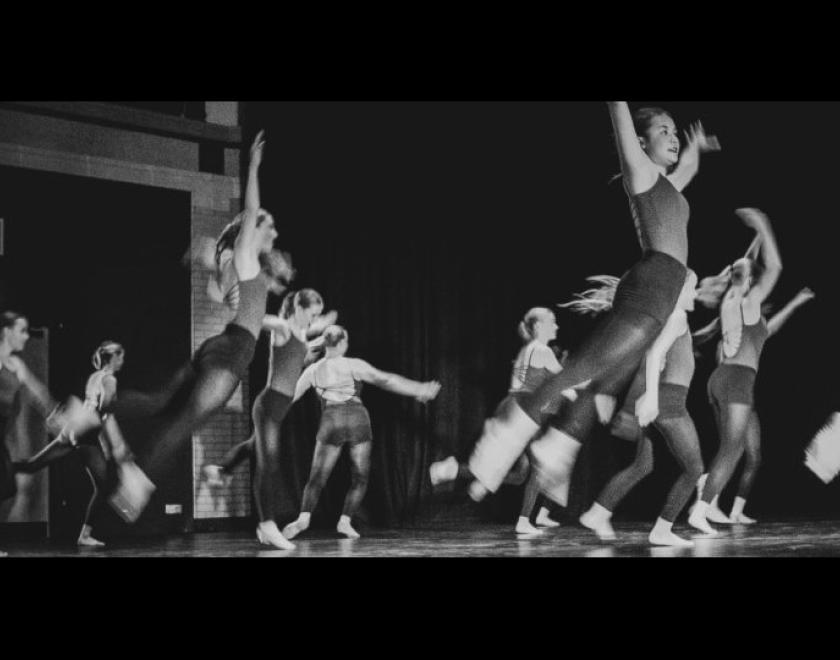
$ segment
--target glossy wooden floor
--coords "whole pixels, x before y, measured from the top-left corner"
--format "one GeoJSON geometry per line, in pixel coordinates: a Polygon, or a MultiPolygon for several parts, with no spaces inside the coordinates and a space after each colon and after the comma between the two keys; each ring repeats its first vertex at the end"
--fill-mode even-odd
{"type": "MultiPolygon", "coordinates": [[[[566,526],[547,531],[543,536],[528,538],[517,537],[510,527],[471,521],[447,521],[400,529],[359,529],[364,537],[356,541],[344,539],[327,531],[306,532],[295,540],[297,547],[292,551],[262,549],[252,535],[242,532],[201,533],[154,539],[113,541],[104,549],[80,549],[72,545],[46,541],[0,542],[10,558],[25,557],[261,557],[269,558],[322,557],[781,557],[819,557],[840,556],[840,521],[780,522],[764,522],[757,525],[731,527],[716,538],[694,537],[695,548],[685,549],[653,548],[647,542],[648,525],[640,523],[615,523],[618,541],[602,544],[585,528],[566,526]]],[[[689,528],[678,524],[674,531],[685,536],[690,536],[689,528]]]]}

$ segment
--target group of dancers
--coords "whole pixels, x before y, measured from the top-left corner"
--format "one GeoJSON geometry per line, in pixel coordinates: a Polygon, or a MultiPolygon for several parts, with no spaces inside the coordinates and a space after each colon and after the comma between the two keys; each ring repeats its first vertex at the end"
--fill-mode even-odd
{"type": "MultiPolygon", "coordinates": [[[[557,320],[550,308],[533,308],[518,326],[524,344],[515,359],[509,394],[486,425],[466,465],[451,456],[429,468],[432,484],[466,477],[470,496],[478,502],[507,483],[524,485],[523,505],[514,531],[534,535],[559,524],[549,517],[548,501],[566,507],[575,458],[598,424],[607,425],[614,436],[637,443],[634,461],[611,479],[579,521],[603,540],[616,538],[610,518],[621,501],[653,468],[654,426],[681,468],[648,538],[653,545],[690,546],[693,542],[675,534],[671,528],[697,488],[697,497],[687,523],[706,536],[718,533],[710,523],[752,523],[743,511],[761,461],[759,420],[754,407],[754,385],[764,344],[813,293],[806,288],[767,322],[764,306],[782,271],[782,261],[768,217],[756,208],[737,209],[736,215],[757,234],[747,253],[716,276],[701,279],[687,267],[689,206],[682,192],[698,172],[701,154],[721,148],[699,123],[691,126],[682,145],[672,116],[661,108],[642,108],[631,114],[627,102],[608,102],[625,187],[642,252],[640,260],[620,278],[591,277],[595,285],[566,306],[575,311],[602,315],[581,347],[559,360],[548,344],[556,338],[557,320]],[[697,431],[685,403],[695,372],[695,347],[717,338],[717,366],[707,386],[721,445],[708,470],[704,468],[697,431]],[[721,512],[717,500],[744,456],[745,466],[730,515],[721,512]],[[716,321],[692,335],[687,321],[696,301],[717,311],[716,321]]],[[[5,311],[0,328],[0,432],[4,432],[24,386],[33,394],[56,438],[36,456],[12,463],[3,447],[0,498],[14,493],[14,473],[30,473],[79,451],[94,487],[78,542],[83,545],[101,545],[91,532],[105,498],[127,522],[137,521],[179,448],[230,398],[249,367],[261,331],[271,333],[267,385],[255,398],[252,411],[253,434],[234,447],[220,464],[202,468],[210,486],[224,487],[236,465],[251,457],[255,464],[253,487],[259,521],[255,532],[260,543],[283,549],[294,548],[290,540],[307,529],[320,494],[345,446],[351,462],[351,483],[336,530],[351,539],[359,536],[351,523],[367,490],[372,438],[370,419],[360,395],[363,382],[427,403],[441,391],[437,381],[419,382],[381,371],[361,359],[346,357],[350,336],[314,289],[288,291],[294,274],[289,255],[273,247],[278,234],[272,215],[260,207],[259,172],[264,146],[262,131],[251,146],[244,209],[223,231],[203,261],[211,272],[208,293],[235,313],[223,332],[205,341],[164,387],[153,393],[118,391],[116,377],[126,355],[119,343],[106,341],[96,350],[84,404],[72,399],[60,407],[16,355],[27,341],[26,318],[5,311]],[[312,465],[298,518],[279,530],[275,510],[281,424],[290,407],[311,388],[322,404],[312,465]],[[115,420],[161,414],[164,421],[141,462],[129,451],[115,420]],[[269,292],[286,295],[278,315],[265,314],[269,292]],[[177,393],[185,394],[175,409],[170,405],[177,393]]]]}

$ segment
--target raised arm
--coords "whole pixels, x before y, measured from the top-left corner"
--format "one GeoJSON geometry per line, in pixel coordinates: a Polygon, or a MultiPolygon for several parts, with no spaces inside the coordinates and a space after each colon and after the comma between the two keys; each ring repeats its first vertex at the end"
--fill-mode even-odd
{"type": "Polygon", "coordinates": [[[378,370],[364,360],[356,359],[350,359],[354,377],[383,389],[405,396],[410,396],[421,402],[425,402],[435,398],[440,390],[440,385],[436,380],[423,383],[405,378],[399,375],[378,370]]]}
{"type": "Polygon", "coordinates": [[[651,187],[655,181],[656,175],[649,157],[644,153],[634,127],[633,120],[627,102],[607,102],[614,133],[622,173],[627,189],[633,194],[637,194],[651,187]]]}
{"type": "Polygon", "coordinates": [[[685,313],[679,310],[671,314],[665,326],[646,355],[645,368],[646,392],[636,401],[635,410],[640,426],[645,427],[654,421],[659,413],[658,403],[659,383],[661,370],[664,363],[665,357],[676,339],[689,331],[685,313]]]}
{"type": "Polygon", "coordinates": [[[736,213],[747,225],[755,230],[760,238],[759,254],[764,266],[764,270],[760,277],[754,282],[747,296],[748,301],[752,304],[761,304],[772,291],[782,271],[782,260],[770,225],[769,218],[762,212],[757,209],[749,208],[736,209],[736,213]]]}
{"type": "Polygon", "coordinates": [[[250,159],[245,199],[245,208],[242,215],[242,226],[234,244],[233,255],[236,268],[240,278],[245,279],[251,279],[259,273],[260,267],[256,246],[257,239],[257,220],[259,208],[259,185],[258,176],[264,144],[262,130],[256,136],[250,151],[250,159]]]}
{"type": "Polygon", "coordinates": [[[692,180],[699,170],[700,154],[712,151],[720,151],[720,144],[716,137],[706,135],[702,123],[696,122],[684,133],[685,145],[682,151],[677,165],[668,177],[677,190],[682,191],[692,180]]]}
{"type": "Polygon", "coordinates": [[[813,291],[806,287],[799,292],[787,303],[783,309],[778,312],[769,320],[768,325],[769,335],[772,336],[782,327],[798,307],[813,299],[815,295],[813,291]]]}

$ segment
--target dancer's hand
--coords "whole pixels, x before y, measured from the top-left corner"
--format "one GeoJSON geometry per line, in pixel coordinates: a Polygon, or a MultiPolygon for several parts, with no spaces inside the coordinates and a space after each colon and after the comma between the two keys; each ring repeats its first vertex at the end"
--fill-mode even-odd
{"type": "Polygon", "coordinates": [[[767,215],[758,209],[752,208],[738,208],[735,212],[738,217],[749,227],[757,231],[763,226],[769,225],[769,219],[767,215]]]}
{"type": "Polygon", "coordinates": [[[815,294],[809,287],[805,287],[799,292],[796,297],[800,303],[804,303],[809,301],[815,298],[815,294]]]}
{"type": "Polygon", "coordinates": [[[641,427],[646,427],[655,420],[659,413],[658,402],[657,397],[649,395],[646,391],[637,401],[635,407],[636,416],[641,427]]]}
{"type": "Polygon", "coordinates": [[[430,381],[422,384],[420,391],[415,398],[422,403],[432,400],[437,396],[441,388],[441,384],[436,381],[430,381]]]}
{"type": "Polygon", "coordinates": [[[692,124],[689,130],[686,134],[686,140],[689,145],[695,145],[700,153],[712,152],[721,150],[720,142],[716,136],[706,135],[702,122],[699,121],[692,124]]]}
{"type": "Polygon", "coordinates": [[[568,389],[563,391],[562,390],[561,395],[568,399],[568,400],[573,402],[577,400],[578,396],[577,391],[573,388],[568,389]]]}
{"type": "Polygon", "coordinates": [[[261,163],[264,145],[265,143],[264,138],[264,130],[260,130],[256,136],[250,148],[250,166],[257,169],[261,163]]]}
{"type": "Polygon", "coordinates": [[[310,325],[307,331],[307,336],[313,336],[321,334],[329,326],[335,324],[338,317],[337,311],[331,310],[329,312],[319,315],[310,325]]]}

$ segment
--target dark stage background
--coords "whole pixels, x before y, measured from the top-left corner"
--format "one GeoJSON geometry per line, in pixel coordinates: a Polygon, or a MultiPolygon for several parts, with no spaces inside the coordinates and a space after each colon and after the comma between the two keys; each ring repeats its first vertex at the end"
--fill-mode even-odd
{"type": "MultiPolygon", "coordinates": [[[[374,463],[364,512],[373,523],[394,524],[423,515],[438,515],[464,499],[458,492],[432,496],[427,464],[451,451],[466,459],[487,417],[506,392],[511,363],[519,347],[515,326],[528,307],[566,301],[590,273],[622,274],[640,255],[621,183],[609,183],[618,168],[606,106],[600,102],[559,103],[247,103],[242,110],[246,139],[265,127],[267,143],[261,179],[263,205],[274,214],[280,234],[278,245],[291,251],[300,274],[296,285],[316,287],[350,332],[350,353],[383,368],[417,379],[437,378],[444,386],[437,400],[426,407],[370,387],[362,395],[371,413],[374,432],[374,463]]],[[[838,401],[833,375],[838,356],[833,308],[838,293],[834,262],[834,159],[840,138],[829,131],[805,128],[831,126],[840,108],[837,103],[648,102],[669,108],[681,127],[699,118],[721,140],[723,152],[704,156],[700,174],[686,191],[692,209],[690,265],[702,276],[715,273],[743,253],[752,236],[732,212],[739,206],[756,206],[770,214],[786,267],[771,299],[778,309],[805,284],[816,290],[817,298],[799,311],[766,347],[758,382],[758,408],[763,424],[764,462],[748,510],[758,516],[836,516],[840,511],[837,482],[826,487],[802,466],[804,447],[838,401]]],[[[318,417],[318,405],[310,394],[285,422],[283,516],[296,516],[311,460],[318,417]]],[[[632,449],[602,433],[581,455],[569,513],[587,506],[608,477],[632,457],[632,449]]],[[[660,469],[627,498],[618,515],[654,517],[677,470],[660,441],[656,456],[660,469]]],[[[714,359],[709,346],[700,362],[689,405],[700,432],[705,460],[711,461],[718,443],[704,389],[714,359]]],[[[343,459],[314,517],[317,524],[335,524],[348,477],[343,459]]],[[[574,348],[593,323],[559,310],[559,346],[574,348]]],[[[509,488],[480,508],[488,518],[513,518],[520,490],[509,488]]],[[[267,351],[265,339],[252,369],[253,393],[264,383],[267,351]]],[[[695,329],[709,321],[714,313],[700,309],[690,321],[695,329]]],[[[727,507],[734,492],[721,498],[727,507]]]]}
{"type": "MultiPolygon", "coordinates": [[[[278,246],[291,252],[300,275],[295,286],[319,289],[350,333],[350,354],[414,379],[439,379],[444,387],[436,401],[426,406],[368,386],[363,394],[374,428],[372,477],[361,517],[374,524],[395,525],[423,518],[477,512],[488,519],[513,521],[521,492],[508,487],[478,508],[467,504],[462,490],[432,494],[428,476],[429,463],[450,453],[467,458],[484,422],[507,391],[511,364],[519,347],[516,325],[527,308],[567,301],[590,274],[622,274],[640,254],[621,183],[609,181],[618,170],[607,109],[602,102],[530,103],[341,103],[243,103],[241,116],[247,143],[261,127],[268,132],[261,182],[262,205],[274,214],[279,233],[278,246]]],[[[838,362],[834,225],[834,179],[840,136],[829,131],[840,110],[838,103],[649,102],[671,109],[680,127],[698,118],[721,140],[724,152],[703,157],[700,175],[685,192],[692,208],[689,264],[702,276],[717,272],[744,252],[752,236],[732,212],[739,206],[758,206],[771,216],[786,267],[771,299],[778,309],[806,284],[818,293],[766,347],[758,380],[758,408],[763,424],[764,463],[747,510],[751,516],[839,516],[840,484],[825,486],[802,466],[804,447],[839,400],[834,374],[838,362]]],[[[128,352],[120,387],[151,388],[189,356],[189,275],[180,262],[189,241],[189,195],[139,187],[0,167],[0,217],[26,217],[26,223],[7,223],[7,253],[0,279],[2,304],[29,313],[31,324],[50,328],[50,379],[56,395],[79,394],[90,372],[89,353],[105,336],[121,340],[128,352]]],[[[311,461],[320,409],[310,393],[284,423],[279,524],[296,517],[311,461]]],[[[589,504],[608,477],[631,458],[633,449],[601,432],[580,456],[569,509],[574,515],[589,504]]],[[[618,517],[653,519],[677,470],[661,443],[657,444],[658,470],[623,502],[618,517]]],[[[704,390],[714,357],[707,346],[689,400],[708,462],[718,446],[704,390]]],[[[68,507],[66,535],[75,534],[89,490],[78,465],[50,501],[68,507]]],[[[314,516],[314,525],[335,525],[350,476],[343,456],[314,516]]],[[[574,349],[593,323],[558,309],[559,346],[574,349]]],[[[265,384],[268,350],[263,336],[250,374],[252,396],[265,384]]],[[[166,491],[181,492],[190,475],[187,453],[166,491]]],[[[141,441],[154,430],[123,424],[127,433],[141,441]]],[[[691,320],[694,329],[709,321],[714,313],[700,309],[691,320]]],[[[144,523],[164,531],[164,520],[144,523]]]]}

